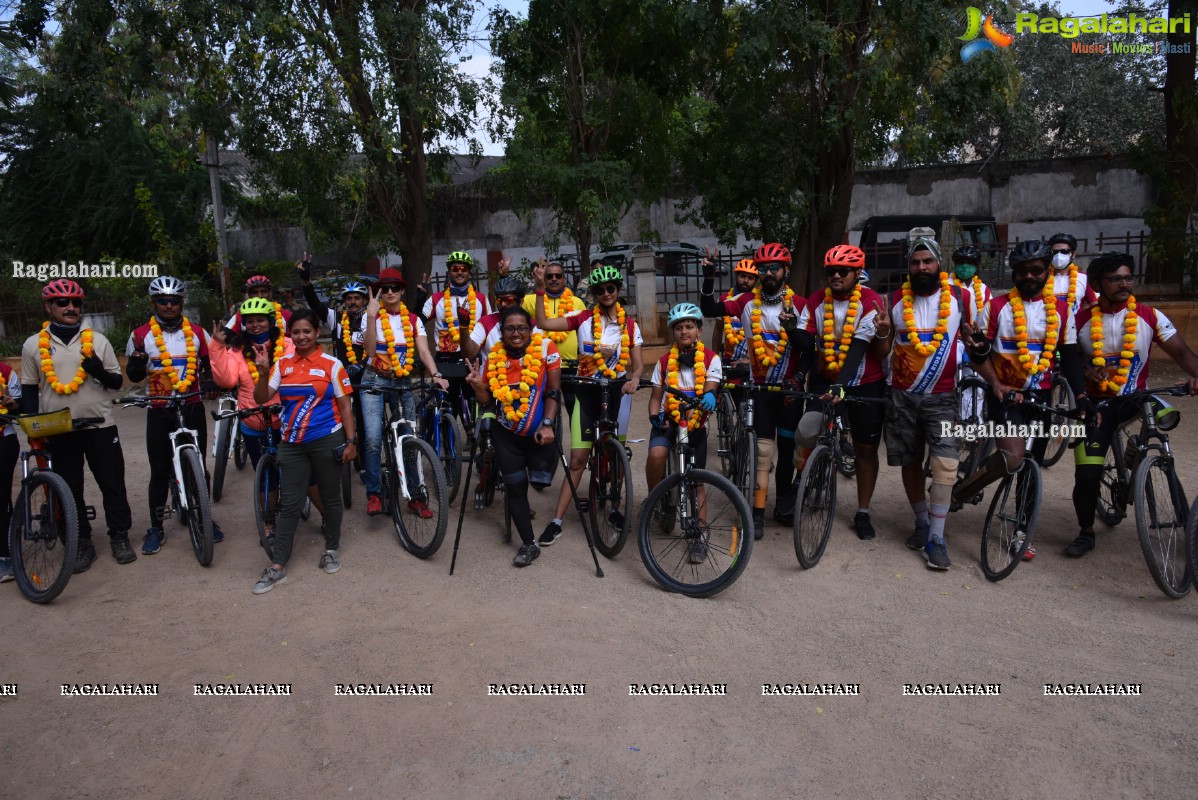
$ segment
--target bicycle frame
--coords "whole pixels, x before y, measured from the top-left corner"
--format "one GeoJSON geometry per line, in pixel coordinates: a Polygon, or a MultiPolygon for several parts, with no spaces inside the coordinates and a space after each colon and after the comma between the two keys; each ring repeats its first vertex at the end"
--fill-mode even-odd
{"type": "Polygon", "coordinates": [[[206,466],[198,445],[198,433],[193,429],[185,427],[182,414],[182,405],[178,404],[175,408],[178,425],[177,429],[169,434],[172,446],[172,462],[181,510],[189,511],[192,506],[183,477],[182,467],[183,453],[189,450],[195,451],[200,458],[200,463],[204,470],[203,480],[207,480],[206,466]]]}
{"type": "MultiPolygon", "coordinates": [[[[217,402],[217,407],[215,414],[219,416],[238,409],[236,397],[229,392],[221,395],[217,402]]],[[[236,436],[236,427],[229,438],[227,457],[231,459],[234,455],[236,436]]],[[[218,458],[217,449],[220,437],[218,429],[213,434],[212,451],[212,458],[218,458]]],[[[222,421],[235,426],[238,424],[236,418],[226,418],[217,421],[218,426],[222,421]]]]}

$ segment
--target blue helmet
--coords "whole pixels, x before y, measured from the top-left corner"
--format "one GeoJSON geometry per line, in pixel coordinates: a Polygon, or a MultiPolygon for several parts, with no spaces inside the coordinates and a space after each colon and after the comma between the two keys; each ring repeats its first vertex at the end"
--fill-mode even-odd
{"type": "Polygon", "coordinates": [[[698,325],[702,326],[703,314],[699,307],[691,303],[684,302],[676,305],[672,308],[668,316],[668,325],[671,329],[678,322],[689,319],[694,320],[698,325]]]}
{"type": "Polygon", "coordinates": [[[369,296],[368,291],[365,285],[358,281],[351,281],[342,288],[340,295],[343,299],[348,293],[358,293],[366,297],[369,296]]]}

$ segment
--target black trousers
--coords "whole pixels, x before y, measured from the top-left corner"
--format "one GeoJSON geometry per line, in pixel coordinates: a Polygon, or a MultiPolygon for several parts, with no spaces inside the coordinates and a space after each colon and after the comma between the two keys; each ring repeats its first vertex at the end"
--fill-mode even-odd
{"type": "Polygon", "coordinates": [[[51,453],[54,471],[63,477],[73,493],[78,514],[80,539],[90,539],[92,530],[85,512],[84,481],[84,460],[101,491],[106,522],[109,535],[127,535],[132,523],[131,512],[126,493],[124,460],[117,427],[113,425],[108,427],[84,429],[46,438],[45,442],[51,453]]]}
{"type": "Polygon", "coordinates": [[[13,478],[20,451],[18,437],[14,435],[0,437],[0,558],[6,558],[10,556],[8,541],[8,531],[13,508],[12,501],[12,490],[13,478]]]}
{"type": "MultiPolygon", "coordinates": [[[[169,436],[177,427],[175,412],[167,409],[152,408],[147,410],[146,427],[146,447],[150,470],[150,479],[147,498],[151,523],[156,527],[161,525],[160,509],[168,504],[168,490],[173,477],[173,467],[172,462],[173,450],[169,436]]],[[[183,408],[184,425],[197,431],[197,443],[206,474],[207,439],[207,419],[204,403],[192,403],[183,408]]]]}

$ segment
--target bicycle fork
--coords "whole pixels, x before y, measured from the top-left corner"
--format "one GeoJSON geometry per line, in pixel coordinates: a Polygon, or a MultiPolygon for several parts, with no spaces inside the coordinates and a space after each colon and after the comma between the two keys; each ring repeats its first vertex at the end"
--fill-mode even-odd
{"type": "MultiPolygon", "coordinates": [[[[409,438],[414,438],[414,434],[401,434],[400,429],[401,422],[394,420],[391,424],[393,438],[395,442],[393,454],[396,465],[398,479],[403,496],[406,501],[410,501],[414,499],[410,490],[407,478],[407,466],[402,455],[403,444],[409,438]]],[[[424,479],[422,471],[422,466],[417,459],[414,477],[418,486],[424,487],[424,479]]]]}

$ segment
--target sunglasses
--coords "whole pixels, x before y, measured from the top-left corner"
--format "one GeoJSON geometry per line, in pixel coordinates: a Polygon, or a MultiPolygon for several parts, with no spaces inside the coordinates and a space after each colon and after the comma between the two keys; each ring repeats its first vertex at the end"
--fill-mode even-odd
{"type": "Polygon", "coordinates": [[[71,307],[82,308],[83,302],[81,298],[55,298],[53,302],[56,307],[61,308],[71,307]]]}
{"type": "Polygon", "coordinates": [[[836,267],[828,267],[824,270],[829,277],[843,277],[855,271],[852,267],[838,266],[836,267]]]}
{"type": "Polygon", "coordinates": [[[1064,249],[1054,249],[1051,251],[1055,254],[1071,254],[1072,252],[1070,249],[1066,248],[1064,249]]]}
{"type": "Polygon", "coordinates": [[[1033,277],[1038,278],[1044,276],[1047,271],[1043,268],[1032,269],[1024,268],[1016,268],[1012,270],[1015,277],[1033,277]]]}
{"type": "Polygon", "coordinates": [[[403,291],[402,287],[395,285],[387,285],[379,287],[380,294],[395,293],[399,293],[403,291]]]}
{"type": "Polygon", "coordinates": [[[770,272],[777,272],[786,271],[787,265],[783,263],[771,263],[769,264],[762,265],[758,268],[770,272]]]}
{"type": "Polygon", "coordinates": [[[501,295],[497,297],[497,302],[501,305],[513,305],[519,302],[519,298],[514,295],[501,295]]]}
{"type": "Polygon", "coordinates": [[[164,306],[179,306],[183,303],[181,298],[165,297],[155,298],[155,303],[164,306]]]}
{"type": "Polygon", "coordinates": [[[564,273],[544,273],[544,280],[564,280],[564,273]]]}
{"type": "Polygon", "coordinates": [[[504,326],[502,330],[503,333],[511,335],[527,335],[531,329],[527,326],[504,326]]]}
{"type": "Polygon", "coordinates": [[[608,294],[613,294],[618,293],[620,288],[618,284],[609,284],[601,286],[593,287],[592,292],[597,296],[604,296],[608,294]]]}
{"type": "Polygon", "coordinates": [[[468,273],[471,270],[468,266],[457,264],[449,267],[447,271],[452,272],[468,273]]]}

